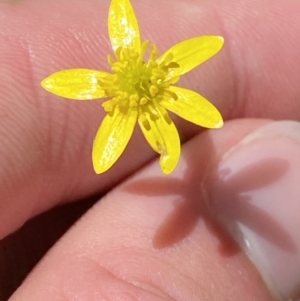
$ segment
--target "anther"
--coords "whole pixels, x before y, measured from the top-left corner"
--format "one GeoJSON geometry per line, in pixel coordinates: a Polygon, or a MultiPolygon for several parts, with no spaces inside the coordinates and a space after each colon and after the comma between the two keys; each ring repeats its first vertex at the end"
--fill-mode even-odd
{"type": "Polygon", "coordinates": [[[123,64],[119,62],[115,62],[112,67],[111,67],[113,71],[117,72],[121,70],[123,68],[123,64]]]}
{"type": "Polygon", "coordinates": [[[153,84],[156,84],[157,82],[157,78],[155,76],[151,76],[150,78],[150,82],[153,84]]]}
{"type": "Polygon", "coordinates": [[[128,66],[129,63],[126,59],[124,62],[123,60],[122,67],[125,68],[128,66]]]}
{"type": "Polygon", "coordinates": [[[146,51],[149,46],[150,42],[148,41],[144,41],[142,44],[140,55],[141,60],[144,56],[146,51]]]}
{"type": "Polygon", "coordinates": [[[150,94],[153,98],[159,91],[159,90],[157,86],[153,85],[151,85],[149,89],[150,94]]]}
{"type": "Polygon", "coordinates": [[[129,101],[135,103],[137,103],[139,100],[139,96],[137,94],[133,94],[129,96],[129,101]]]}
{"type": "Polygon", "coordinates": [[[134,107],[138,106],[138,102],[134,100],[130,100],[129,103],[129,107],[134,107]]]}
{"type": "Polygon", "coordinates": [[[140,104],[143,105],[147,103],[148,101],[149,100],[145,97],[142,97],[140,100],[140,104]]]}
{"type": "Polygon", "coordinates": [[[149,62],[150,61],[155,61],[158,53],[156,46],[153,44],[152,49],[150,56],[149,62]]]}
{"type": "Polygon", "coordinates": [[[107,59],[107,60],[110,66],[112,67],[115,62],[110,54],[109,56],[108,54],[107,59]]]}
{"type": "Polygon", "coordinates": [[[106,100],[103,104],[102,102],[102,106],[106,112],[112,112],[114,108],[114,106],[109,99],[107,102],[106,100]]]}
{"type": "Polygon", "coordinates": [[[128,98],[129,95],[128,94],[126,91],[122,91],[124,92],[121,92],[122,98],[124,99],[128,98]]]}
{"type": "Polygon", "coordinates": [[[115,52],[115,55],[118,61],[119,60],[120,62],[121,58],[121,55],[122,47],[118,47],[115,52]]]}
{"type": "Polygon", "coordinates": [[[128,50],[127,48],[122,48],[120,52],[120,60],[127,60],[129,59],[129,55],[128,50]]]}

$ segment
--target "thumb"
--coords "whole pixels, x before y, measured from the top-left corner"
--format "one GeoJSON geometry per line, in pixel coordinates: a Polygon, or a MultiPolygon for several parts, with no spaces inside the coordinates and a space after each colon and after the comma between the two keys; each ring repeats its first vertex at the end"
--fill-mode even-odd
{"type": "Polygon", "coordinates": [[[215,169],[210,172],[206,181],[207,201],[212,214],[231,233],[233,237],[240,245],[260,272],[265,281],[275,296],[281,300],[300,300],[300,238],[299,234],[300,224],[299,214],[300,210],[300,188],[299,184],[300,170],[300,122],[282,121],[269,124],[248,135],[244,139],[225,154],[215,169]]]}

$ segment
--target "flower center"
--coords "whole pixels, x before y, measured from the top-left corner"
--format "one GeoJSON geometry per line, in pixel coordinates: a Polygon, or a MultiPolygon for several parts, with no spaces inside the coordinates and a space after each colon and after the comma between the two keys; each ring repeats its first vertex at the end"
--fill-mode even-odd
{"type": "Polygon", "coordinates": [[[158,54],[157,47],[153,45],[147,63],[143,59],[146,51],[149,46],[149,42],[145,41],[142,45],[141,53],[137,53],[133,48],[118,48],[115,54],[116,60],[108,55],[108,61],[111,66],[113,76],[113,80],[105,80],[99,84],[104,88],[107,97],[112,97],[103,103],[104,110],[108,113],[112,112],[117,105],[119,110],[126,113],[128,109],[135,106],[142,110],[144,106],[150,107],[153,100],[158,101],[171,97],[177,100],[177,95],[173,92],[169,90],[170,85],[174,84],[179,80],[179,76],[171,77],[172,69],[180,67],[177,63],[172,61],[174,56],[170,53],[161,61],[157,60],[158,54]]]}

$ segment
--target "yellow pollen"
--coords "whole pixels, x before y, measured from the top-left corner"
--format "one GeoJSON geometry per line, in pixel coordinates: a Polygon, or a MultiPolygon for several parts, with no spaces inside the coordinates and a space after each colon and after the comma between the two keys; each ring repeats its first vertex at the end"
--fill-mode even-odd
{"type": "MultiPolygon", "coordinates": [[[[147,109],[153,120],[158,119],[157,112],[152,107],[152,100],[159,101],[170,96],[176,100],[176,93],[168,92],[169,88],[179,77],[174,80],[170,75],[173,69],[178,67],[177,63],[172,61],[174,54],[170,54],[162,61],[158,62],[158,52],[156,46],[153,44],[149,54],[148,60],[144,61],[144,56],[149,46],[149,42],[147,41],[142,44],[142,50],[137,53],[134,48],[128,47],[129,48],[120,47],[116,50],[114,59],[110,56],[107,58],[112,70],[113,76],[112,80],[101,83],[105,91],[105,96],[112,98],[102,104],[106,112],[112,112],[116,106],[121,110],[125,112],[131,107],[146,106],[142,108],[147,109]]],[[[146,120],[141,122],[146,124],[146,120]]]]}
{"type": "Polygon", "coordinates": [[[138,102],[139,100],[139,96],[136,94],[132,94],[131,96],[130,94],[129,100],[132,101],[138,102]]]}
{"type": "Polygon", "coordinates": [[[147,103],[148,101],[148,99],[144,97],[142,97],[140,101],[140,104],[143,105],[147,103]]]}
{"type": "Polygon", "coordinates": [[[108,55],[107,58],[107,60],[110,66],[112,67],[115,62],[111,56],[112,55],[108,55]]]}
{"type": "Polygon", "coordinates": [[[132,100],[130,100],[129,103],[129,107],[134,107],[138,106],[138,103],[136,101],[132,100]]]}
{"type": "Polygon", "coordinates": [[[141,57],[139,58],[143,59],[144,56],[146,51],[149,46],[150,42],[148,41],[146,41],[142,43],[141,51],[140,55],[141,57]]]}
{"type": "Polygon", "coordinates": [[[153,84],[156,84],[157,82],[157,78],[155,76],[151,76],[150,78],[150,82],[153,84]]]}
{"type": "Polygon", "coordinates": [[[110,102],[112,101],[106,101],[102,103],[102,106],[106,112],[112,112],[114,107],[112,103],[110,102]]]}
{"type": "Polygon", "coordinates": [[[133,107],[138,106],[139,96],[136,94],[132,94],[131,96],[130,94],[129,101],[129,107],[133,107]]]}
{"type": "Polygon", "coordinates": [[[159,91],[159,90],[157,86],[153,85],[151,85],[149,89],[150,94],[153,98],[159,91]]]}

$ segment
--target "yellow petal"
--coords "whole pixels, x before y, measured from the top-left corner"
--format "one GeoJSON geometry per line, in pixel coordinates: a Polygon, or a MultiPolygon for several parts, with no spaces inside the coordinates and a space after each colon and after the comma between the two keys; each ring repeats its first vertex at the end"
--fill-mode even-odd
{"type": "Polygon", "coordinates": [[[158,60],[160,62],[164,60],[169,53],[172,53],[173,57],[172,61],[173,61],[179,64],[179,68],[174,68],[172,72],[169,77],[173,77],[181,75],[189,71],[210,58],[214,55],[219,52],[222,47],[224,43],[223,37],[219,36],[201,36],[185,40],[175,45],[165,52],[158,60]]]}
{"type": "Polygon", "coordinates": [[[208,128],[221,128],[223,125],[223,120],[221,114],[215,106],[202,96],[194,91],[177,87],[172,86],[168,88],[178,96],[177,101],[172,98],[168,100],[163,100],[159,103],[163,106],[168,110],[189,121],[201,126],[208,128]]]}
{"type": "Polygon", "coordinates": [[[67,98],[72,99],[79,100],[96,99],[105,96],[105,92],[104,91],[99,83],[102,79],[106,79],[112,76],[110,73],[105,72],[96,70],[86,69],[68,69],[53,73],[48,77],[43,80],[41,84],[44,89],[56,95],[67,98]]]}
{"type": "Polygon", "coordinates": [[[109,11],[108,22],[108,27],[111,44],[114,51],[115,51],[120,47],[125,47],[132,46],[139,54],[141,47],[141,42],[138,22],[136,18],[135,13],[131,4],[129,0],[112,0],[109,11]]]}
{"type": "Polygon", "coordinates": [[[108,170],[117,160],[123,152],[127,145],[132,135],[137,119],[137,111],[136,107],[128,109],[130,110],[125,114],[121,112],[116,108],[114,111],[113,115],[108,115],[104,118],[100,127],[96,135],[93,146],[92,157],[93,164],[95,172],[98,174],[102,173],[108,170]]]}
{"type": "Polygon", "coordinates": [[[157,119],[155,120],[151,119],[150,114],[147,110],[143,110],[143,115],[139,117],[139,124],[144,135],[146,139],[150,145],[155,151],[161,155],[160,160],[160,164],[162,171],[166,174],[170,174],[176,167],[180,157],[180,140],[177,129],[164,108],[158,105],[156,105],[155,109],[157,113],[157,119]]]}

